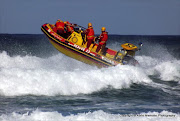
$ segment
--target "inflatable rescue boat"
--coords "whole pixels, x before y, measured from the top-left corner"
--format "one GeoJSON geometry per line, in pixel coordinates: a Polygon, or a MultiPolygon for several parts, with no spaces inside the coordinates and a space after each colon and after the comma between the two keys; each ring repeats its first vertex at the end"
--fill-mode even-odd
{"type": "Polygon", "coordinates": [[[138,49],[139,51],[138,47],[130,43],[126,43],[121,45],[122,49],[120,51],[116,51],[112,49],[106,47],[103,53],[102,54],[101,49],[97,54],[96,51],[98,44],[96,43],[91,44],[91,45],[88,50],[88,48],[86,48],[87,44],[85,35],[83,35],[83,27],[76,25],[72,34],[67,37],[64,37],[58,34],[54,31],[53,30],[54,25],[52,24],[43,24],[41,28],[42,32],[47,36],[51,44],[58,50],[62,53],[70,57],[83,62],[87,64],[94,65],[100,68],[103,67],[115,66],[119,64],[122,65],[130,64],[132,65],[136,65],[138,62],[134,59],[135,53],[138,49]]]}

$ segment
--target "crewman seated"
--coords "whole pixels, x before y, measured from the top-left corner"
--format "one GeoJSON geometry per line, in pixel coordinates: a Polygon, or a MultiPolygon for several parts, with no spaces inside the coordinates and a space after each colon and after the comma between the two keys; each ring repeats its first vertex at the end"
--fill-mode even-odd
{"type": "Polygon", "coordinates": [[[57,30],[54,24],[50,24],[51,27],[54,32],[57,33],[57,30]]]}
{"type": "Polygon", "coordinates": [[[65,24],[66,32],[66,38],[70,36],[74,31],[74,25],[67,21],[65,21],[64,24],[65,24]]]}
{"type": "Polygon", "coordinates": [[[65,25],[63,21],[59,19],[58,19],[55,25],[57,30],[57,34],[62,35],[60,36],[64,36],[64,27],[65,25]]]}

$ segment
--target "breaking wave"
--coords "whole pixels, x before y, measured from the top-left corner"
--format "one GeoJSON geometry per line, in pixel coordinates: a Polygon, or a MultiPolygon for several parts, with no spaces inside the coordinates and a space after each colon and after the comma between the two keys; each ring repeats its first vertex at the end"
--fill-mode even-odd
{"type": "Polygon", "coordinates": [[[157,75],[161,80],[166,81],[178,81],[176,82],[180,81],[180,60],[172,59],[174,60],[167,60],[163,61],[160,59],[150,57],[146,56],[138,56],[137,59],[148,75],[157,75]]]}
{"type": "Polygon", "coordinates": [[[101,110],[92,112],[84,113],[80,113],[76,115],[72,114],[67,116],[63,116],[61,113],[55,112],[43,112],[39,110],[36,110],[31,113],[20,114],[15,112],[11,114],[4,114],[0,116],[0,120],[11,121],[17,120],[18,121],[57,121],[103,121],[128,121],[126,120],[135,121],[179,121],[180,119],[180,115],[178,114],[166,111],[158,112],[152,112],[136,114],[127,114],[123,115],[119,114],[110,114],[105,112],[101,110]]]}
{"type": "Polygon", "coordinates": [[[125,88],[129,87],[132,83],[150,83],[151,81],[141,68],[134,67],[130,66],[120,66],[112,67],[104,69],[99,69],[95,67],[89,66],[85,64],[72,59],[61,54],[45,59],[40,58],[32,56],[28,56],[20,57],[22,56],[10,57],[4,52],[0,54],[0,56],[3,60],[0,64],[0,74],[1,78],[0,83],[1,83],[0,87],[0,91],[2,95],[8,96],[23,95],[33,94],[34,95],[72,95],[81,93],[86,94],[101,90],[101,89],[106,87],[111,86],[118,89],[125,88]]]}
{"type": "Polygon", "coordinates": [[[70,58],[62,54],[58,54],[47,58],[40,58],[40,57],[25,55],[27,56],[18,56],[10,57],[6,52],[2,52],[0,55],[1,60],[0,65],[0,78],[1,76],[0,85],[0,94],[7,96],[32,95],[46,95],[50,96],[59,95],[75,95],[80,93],[85,94],[89,94],[93,92],[99,91],[110,86],[116,89],[128,88],[131,84],[135,83],[139,84],[147,84],[152,85],[153,81],[149,76],[153,75],[158,77],[163,81],[174,81],[178,82],[180,79],[180,60],[168,60],[164,61],[148,56],[138,56],[135,58],[139,61],[140,65],[139,67],[130,66],[126,65],[106,68],[99,69],[95,67],[85,64],[70,58]]]}

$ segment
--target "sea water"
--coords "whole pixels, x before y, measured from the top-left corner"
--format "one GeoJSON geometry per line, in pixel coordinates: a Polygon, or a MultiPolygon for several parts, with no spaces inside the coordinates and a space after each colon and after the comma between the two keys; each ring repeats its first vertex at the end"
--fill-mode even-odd
{"type": "Polygon", "coordinates": [[[1,34],[0,37],[0,121],[83,121],[151,121],[180,121],[180,40],[180,36],[130,36],[110,35],[107,44],[107,46],[116,50],[121,49],[120,45],[126,42],[137,44],[142,41],[144,45],[137,53],[136,59],[139,63],[139,66],[121,65],[113,67],[99,69],[99,68],[85,64],[66,56],[55,49],[48,41],[45,35],[23,35],[1,34]]]}

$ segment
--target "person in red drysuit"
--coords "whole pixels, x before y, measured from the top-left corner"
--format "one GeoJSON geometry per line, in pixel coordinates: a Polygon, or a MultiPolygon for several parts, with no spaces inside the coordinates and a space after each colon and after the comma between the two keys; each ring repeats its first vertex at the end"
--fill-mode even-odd
{"type": "Polygon", "coordinates": [[[63,21],[58,19],[55,25],[57,30],[57,34],[58,34],[62,36],[64,35],[64,22],[63,21]]]}
{"type": "Polygon", "coordinates": [[[89,48],[91,44],[94,40],[94,29],[93,31],[92,23],[88,23],[88,27],[85,31],[87,44],[87,48],[89,48]]]}
{"type": "Polygon", "coordinates": [[[99,44],[96,50],[97,54],[101,48],[101,51],[103,54],[104,50],[105,46],[106,46],[106,42],[108,38],[108,32],[106,32],[106,28],[104,27],[102,27],[101,30],[102,32],[99,37],[99,44]]]}
{"type": "Polygon", "coordinates": [[[54,24],[52,24],[50,25],[53,31],[57,33],[57,30],[54,24]]]}
{"type": "Polygon", "coordinates": [[[64,22],[66,29],[66,33],[67,37],[73,33],[74,31],[74,25],[67,21],[64,22]]]}

